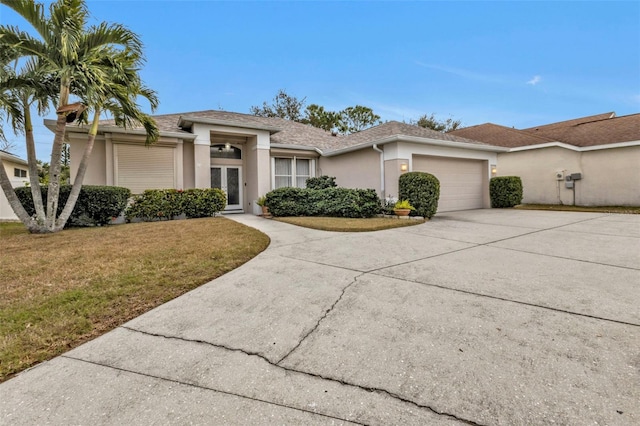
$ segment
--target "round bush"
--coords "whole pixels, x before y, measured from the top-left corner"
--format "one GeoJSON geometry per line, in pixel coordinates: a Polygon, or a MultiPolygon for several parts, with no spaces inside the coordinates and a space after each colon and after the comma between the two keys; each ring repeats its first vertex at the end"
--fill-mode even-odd
{"type": "Polygon", "coordinates": [[[416,209],[411,212],[411,216],[422,216],[426,218],[431,218],[436,214],[440,192],[440,182],[436,177],[428,173],[422,172],[409,172],[400,176],[399,181],[399,200],[408,200],[411,205],[416,209]]]}
{"type": "Polygon", "coordinates": [[[523,195],[523,188],[521,178],[517,176],[505,176],[501,177],[494,177],[490,179],[490,192],[491,206],[494,208],[509,208],[521,203],[523,195]]]}

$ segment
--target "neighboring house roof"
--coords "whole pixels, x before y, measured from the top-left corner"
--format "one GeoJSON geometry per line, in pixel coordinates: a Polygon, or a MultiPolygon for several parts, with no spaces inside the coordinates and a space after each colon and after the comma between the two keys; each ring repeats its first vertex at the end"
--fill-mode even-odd
{"type": "Polygon", "coordinates": [[[542,126],[535,128],[522,130],[537,135],[542,134],[546,137],[562,142],[579,147],[585,147],[635,141],[640,141],[640,114],[629,115],[598,120],[590,121],[562,126],[542,126]]]}
{"type": "Polygon", "coordinates": [[[640,114],[635,114],[617,117],[611,112],[540,126],[519,130],[488,123],[456,130],[448,133],[455,135],[474,139],[496,145],[514,148],[554,143],[562,143],[580,148],[629,142],[640,142],[640,114]]]}
{"type": "Polygon", "coordinates": [[[28,162],[13,154],[7,151],[1,150],[0,151],[0,159],[1,159],[13,162],[22,165],[28,165],[28,162]]]}
{"type": "Polygon", "coordinates": [[[540,144],[545,143],[554,142],[555,140],[527,133],[520,130],[491,123],[486,123],[480,125],[472,126],[452,131],[447,134],[483,141],[489,144],[511,148],[516,147],[540,144]]]}
{"type": "Polygon", "coordinates": [[[526,131],[534,131],[539,132],[543,134],[553,129],[582,124],[589,122],[604,120],[613,118],[617,115],[613,111],[600,114],[572,119],[559,122],[556,122],[544,125],[536,126],[530,128],[520,129],[526,131]]]}

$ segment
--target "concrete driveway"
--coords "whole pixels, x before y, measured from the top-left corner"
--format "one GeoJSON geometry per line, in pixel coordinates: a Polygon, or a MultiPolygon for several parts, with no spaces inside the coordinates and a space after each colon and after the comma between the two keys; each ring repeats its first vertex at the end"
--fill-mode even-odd
{"type": "Polygon", "coordinates": [[[332,233],[310,230],[247,215],[229,217],[265,232],[273,239],[269,248],[247,264],[82,346],[0,385],[0,424],[417,424],[421,425],[462,424],[496,425],[569,424],[640,425],[640,216],[509,210],[476,210],[439,215],[421,226],[370,233],[332,233]]]}

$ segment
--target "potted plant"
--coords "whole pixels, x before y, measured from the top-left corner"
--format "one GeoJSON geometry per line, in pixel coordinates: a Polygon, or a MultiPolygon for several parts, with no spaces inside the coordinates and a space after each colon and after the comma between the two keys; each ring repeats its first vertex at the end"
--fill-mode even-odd
{"type": "Polygon", "coordinates": [[[408,200],[401,200],[397,202],[396,203],[394,207],[394,213],[398,216],[408,216],[412,210],[416,209],[410,204],[408,200]]]}
{"type": "Polygon", "coordinates": [[[262,209],[262,215],[265,216],[269,216],[269,210],[267,206],[265,205],[266,201],[266,196],[262,196],[258,198],[256,202],[258,206],[260,206],[262,209]]]}

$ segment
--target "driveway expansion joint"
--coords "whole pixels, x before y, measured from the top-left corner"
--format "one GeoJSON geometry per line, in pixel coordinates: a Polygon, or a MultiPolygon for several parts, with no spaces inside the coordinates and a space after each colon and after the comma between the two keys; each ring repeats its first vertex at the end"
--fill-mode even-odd
{"type": "Polygon", "coordinates": [[[323,417],[365,426],[366,424],[315,411],[307,410],[297,407],[283,404],[236,393],[204,386],[193,382],[183,381],[170,378],[145,373],[124,368],[104,364],[67,355],[61,355],[61,357],[71,360],[90,364],[123,372],[141,376],[157,380],[165,381],[185,386],[197,388],[202,390],[214,392],[258,402],[307,413],[323,417]]]}
{"type": "Polygon", "coordinates": [[[416,280],[412,280],[407,278],[398,278],[391,275],[386,275],[373,272],[374,275],[385,278],[392,278],[398,280],[412,283],[428,287],[432,287],[461,293],[468,295],[502,301],[541,309],[550,310],[555,312],[577,316],[629,326],[640,327],[640,323],[635,323],[608,318],[582,313],[532,303],[486,294],[446,286],[437,284],[421,282],[416,280]]]}
{"type": "MultiPolygon", "coordinates": [[[[324,380],[339,384],[343,386],[354,388],[368,392],[382,394],[401,402],[430,412],[439,416],[446,417],[468,425],[479,426],[485,425],[453,414],[438,410],[428,405],[419,403],[387,390],[383,388],[371,387],[348,382],[344,380],[316,373],[313,373],[291,367],[284,366],[274,362],[258,352],[253,352],[238,348],[232,348],[225,345],[199,340],[148,332],[125,326],[118,327],[135,333],[139,333],[153,337],[157,337],[204,345],[234,352],[239,352],[249,356],[254,356],[259,358],[274,367],[289,372],[317,379],[324,380]]],[[[328,415],[279,404],[221,390],[205,387],[194,383],[186,382],[181,382],[177,380],[134,371],[66,355],[62,355],[62,357],[127,372],[196,387],[249,399],[295,409],[359,424],[364,424],[354,420],[344,419],[335,417],[328,415]]],[[[354,284],[356,279],[344,289],[354,284]]]]}

